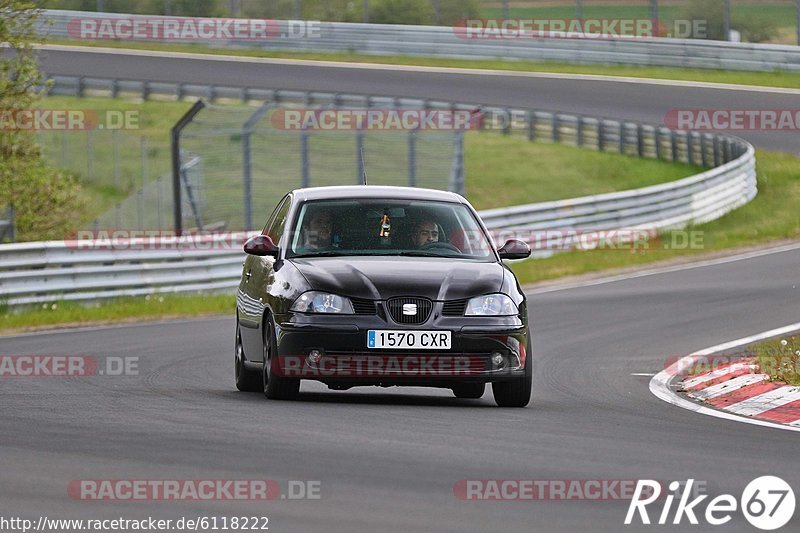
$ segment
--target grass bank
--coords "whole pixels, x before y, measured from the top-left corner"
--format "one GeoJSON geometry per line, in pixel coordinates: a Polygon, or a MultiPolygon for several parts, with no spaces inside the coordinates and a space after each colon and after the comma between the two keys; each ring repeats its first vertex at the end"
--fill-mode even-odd
{"type": "Polygon", "coordinates": [[[784,382],[790,385],[800,386],[800,334],[786,337],[772,339],[748,346],[748,351],[757,355],[760,370],[770,376],[772,380],[784,382]]]}

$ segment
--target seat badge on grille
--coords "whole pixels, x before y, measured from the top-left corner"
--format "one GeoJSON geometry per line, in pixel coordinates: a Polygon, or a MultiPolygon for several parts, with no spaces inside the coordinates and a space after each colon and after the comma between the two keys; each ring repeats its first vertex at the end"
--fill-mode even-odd
{"type": "Polygon", "coordinates": [[[402,311],[404,316],[413,316],[417,315],[417,305],[412,303],[408,304],[403,304],[402,311]]]}

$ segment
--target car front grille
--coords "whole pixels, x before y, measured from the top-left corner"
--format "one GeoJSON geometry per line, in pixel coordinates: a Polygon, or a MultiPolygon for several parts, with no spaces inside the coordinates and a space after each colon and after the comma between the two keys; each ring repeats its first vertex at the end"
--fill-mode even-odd
{"type": "Polygon", "coordinates": [[[350,298],[353,306],[354,312],[357,315],[373,315],[377,314],[375,301],[370,300],[366,299],[354,298],[350,298]]]}
{"type": "Polygon", "coordinates": [[[427,320],[431,313],[433,305],[431,301],[425,298],[411,297],[399,297],[390,299],[386,302],[386,306],[391,317],[396,323],[403,324],[422,324],[427,320]],[[404,314],[403,310],[405,305],[416,306],[416,313],[412,315],[404,314]]]}
{"type": "Polygon", "coordinates": [[[458,300],[445,301],[443,305],[442,312],[442,316],[463,316],[469,299],[462,299],[458,300]]]}

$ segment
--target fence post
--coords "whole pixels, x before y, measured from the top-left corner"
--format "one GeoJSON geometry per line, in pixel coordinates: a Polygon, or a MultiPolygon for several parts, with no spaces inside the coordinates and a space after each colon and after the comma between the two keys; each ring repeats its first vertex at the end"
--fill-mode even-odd
{"type": "Polygon", "coordinates": [[[527,132],[528,140],[531,141],[535,140],[536,133],[535,126],[536,116],[534,110],[529,110],[527,116],[528,121],[527,128],[527,132]]]}
{"type": "Polygon", "coordinates": [[[9,225],[10,233],[10,242],[16,242],[16,226],[15,213],[15,209],[13,205],[11,205],[8,210],[9,214],[9,219],[10,227],[9,225]]]}
{"type": "Polygon", "coordinates": [[[182,215],[181,192],[181,185],[180,136],[182,131],[205,106],[203,100],[198,100],[178,121],[171,129],[171,156],[173,188],[173,203],[174,229],[178,237],[182,235],[182,215]]]}
{"type": "Polygon", "coordinates": [[[69,160],[68,139],[67,135],[70,133],[65,130],[61,134],[61,166],[67,169],[69,160]]]}
{"type": "Polygon", "coordinates": [[[693,147],[693,136],[692,132],[688,132],[686,137],[687,141],[687,161],[689,165],[694,165],[695,161],[693,147]]]}
{"type": "Polygon", "coordinates": [[[253,229],[252,190],[252,172],[251,149],[251,135],[257,124],[267,112],[272,105],[270,102],[266,102],[255,111],[246,121],[243,126],[242,131],[243,182],[244,222],[244,229],[247,230],[253,229]]]}
{"type": "Polygon", "coordinates": [[[464,133],[460,131],[456,133],[454,145],[453,161],[451,171],[450,191],[455,192],[464,196],[465,194],[465,182],[464,159],[464,133]]]}
{"type": "Polygon", "coordinates": [[[577,119],[576,134],[576,143],[577,147],[583,147],[583,138],[584,120],[583,116],[578,115],[577,119]]]}
{"type": "Polygon", "coordinates": [[[637,124],[637,154],[639,158],[644,158],[644,148],[643,127],[641,124],[637,124]]]}
{"type": "Polygon", "coordinates": [[[303,129],[300,134],[301,150],[301,173],[302,179],[301,185],[304,189],[310,186],[310,178],[308,137],[310,137],[306,129],[303,129]]]}
{"type": "Polygon", "coordinates": [[[94,171],[93,167],[94,155],[93,130],[90,128],[87,132],[87,168],[88,178],[90,181],[94,181],[94,171]]]}
{"type": "Polygon", "coordinates": [[[417,131],[416,129],[409,131],[408,138],[408,154],[409,159],[408,164],[408,173],[409,187],[416,187],[417,175],[417,157],[416,153],[417,131]]]}
{"type": "Polygon", "coordinates": [[[700,134],[700,138],[701,160],[703,167],[708,167],[707,141],[706,134],[700,134]]]}
{"type": "Polygon", "coordinates": [[[626,137],[625,126],[623,122],[620,122],[619,127],[619,154],[625,154],[625,147],[626,137]]]}
{"type": "Polygon", "coordinates": [[[162,176],[158,176],[156,180],[156,197],[157,215],[157,219],[158,229],[163,229],[162,208],[162,182],[163,184],[162,176]]]}
{"type": "Polygon", "coordinates": [[[365,173],[365,167],[363,158],[364,150],[364,133],[360,128],[356,133],[356,152],[357,172],[356,183],[366,185],[366,180],[364,179],[365,173]]]}
{"type": "Polygon", "coordinates": [[[598,151],[603,152],[605,149],[605,122],[603,119],[599,119],[597,129],[597,139],[598,151]]]}
{"type": "Polygon", "coordinates": [[[662,158],[661,135],[661,131],[659,127],[655,125],[654,130],[654,137],[655,154],[656,160],[661,160],[662,158]]]}
{"type": "Polygon", "coordinates": [[[677,162],[678,160],[677,132],[673,131],[670,132],[671,156],[672,162],[677,162]]]}
{"type": "Polygon", "coordinates": [[[119,187],[120,174],[119,157],[119,151],[118,132],[117,128],[111,131],[112,143],[113,172],[114,179],[114,183],[115,187],[119,187]]]}
{"type": "Polygon", "coordinates": [[[143,224],[143,215],[144,193],[144,189],[140,188],[137,193],[137,229],[144,229],[143,224]]]}
{"type": "Polygon", "coordinates": [[[552,115],[551,126],[551,138],[552,142],[556,143],[560,143],[559,126],[559,115],[555,113],[552,115]]]}

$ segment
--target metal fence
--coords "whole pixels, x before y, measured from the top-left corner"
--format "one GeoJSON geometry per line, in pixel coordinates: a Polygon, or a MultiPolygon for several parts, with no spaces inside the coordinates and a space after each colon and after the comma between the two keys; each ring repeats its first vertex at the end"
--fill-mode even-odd
{"type": "MultiPolygon", "coordinates": [[[[403,55],[473,59],[505,59],[597,64],[625,64],[646,66],[763,71],[779,70],[800,71],[800,47],[792,46],[665,38],[621,38],[605,37],[600,39],[531,37],[507,39],[499,38],[472,38],[464,30],[451,27],[322,22],[312,35],[294,38],[272,38],[253,40],[213,40],[193,39],[192,42],[218,48],[254,48],[266,50],[287,51],[358,53],[372,55],[403,55]]],[[[40,23],[39,32],[62,39],[73,38],[69,22],[84,17],[125,18],[133,15],[121,14],[46,10],[46,17],[52,24],[40,23]]],[[[276,21],[275,35],[291,35],[290,26],[294,21],[276,21]]]]}
{"type": "Polygon", "coordinates": [[[15,213],[13,207],[9,205],[1,216],[0,223],[0,243],[8,242],[15,243],[15,213]]]}
{"type": "MultiPolygon", "coordinates": [[[[574,228],[582,230],[646,229],[651,230],[682,227],[714,220],[751,200],[756,194],[755,153],[753,147],[743,140],[722,135],[682,132],[654,126],[540,111],[503,108],[482,108],[482,127],[535,140],[562,143],[590,149],[619,152],[635,156],[693,163],[714,168],[674,182],[638,189],[552,202],[538,203],[484,211],[480,213],[497,240],[508,236],[574,228]]],[[[190,242],[188,250],[176,249],[172,241],[139,251],[124,241],[120,247],[111,242],[48,242],[0,246],[0,299],[12,306],[62,300],[89,300],[163,292],[195,292],[231,289],[238,284],[243,256],[240,245],[245,236],[211,235],[210,239],[225,242],[228,246],[209,249],[190,242]]],[[[428,105],[464,109],[475,109],[470,105],[428,101],[428,105]]],[[[553,250],[546,244],[538,256],[549,255],[553,250]]]]}

